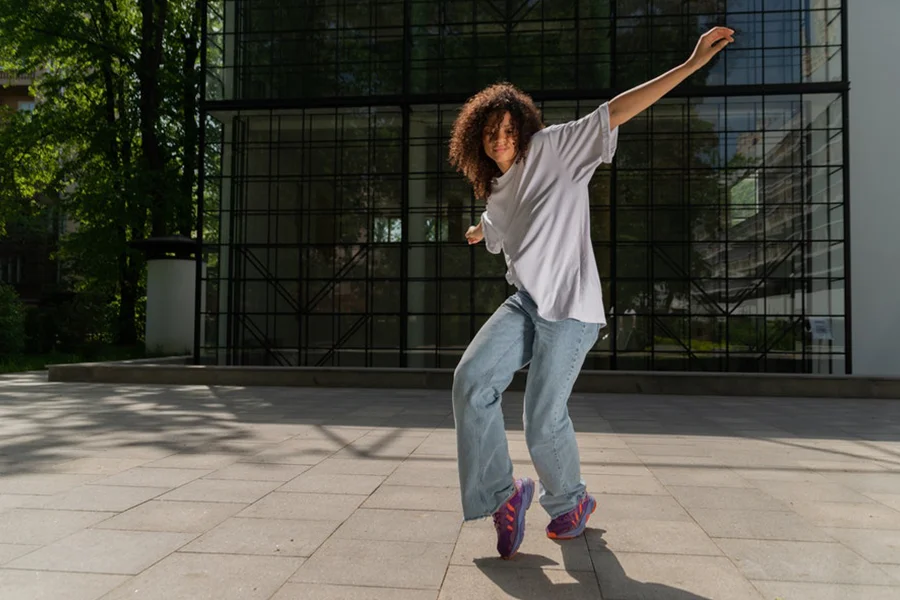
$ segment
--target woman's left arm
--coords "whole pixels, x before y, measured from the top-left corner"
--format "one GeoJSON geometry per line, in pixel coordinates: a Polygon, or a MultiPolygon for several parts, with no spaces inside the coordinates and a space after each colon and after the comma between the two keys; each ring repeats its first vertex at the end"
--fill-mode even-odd
{"type": "Polygon", "coordinates": [[[690,58],[683,64],[654,79],[621,94],[609,101],[610,128],[614,129],[630,120],[651,106],[704,65],[729,44],[734,42],[734,30],[726,27],[716,27],[701,36],[690,58]]]}

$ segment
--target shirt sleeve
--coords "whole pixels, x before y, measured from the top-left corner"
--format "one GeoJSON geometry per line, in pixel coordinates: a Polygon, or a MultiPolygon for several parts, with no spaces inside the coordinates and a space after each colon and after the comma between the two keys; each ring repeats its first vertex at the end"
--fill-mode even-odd
{"type": "Polygon", "coordinates": [[[481,219],[483,236],[486,248],[491,254],[499,254],[503,250],[499,233],[492,223],[488,210],[485,210],[482,214],[481,219]]]}
{"type": "Polygon", "coordinates": [[[595,110],[580,119],[548,127],[544,130],[553,148],[560,157],[563,164],[569,166],[576,181],[590,177],[601,163],[611,163],[617,148],[618,127],[610,131],[609,103],[604,103],[595,110]]]}

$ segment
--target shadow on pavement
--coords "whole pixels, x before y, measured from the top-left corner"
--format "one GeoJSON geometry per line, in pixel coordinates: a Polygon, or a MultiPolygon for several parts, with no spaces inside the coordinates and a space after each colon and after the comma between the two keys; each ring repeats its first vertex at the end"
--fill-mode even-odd
{"type": "MultiPolygon", "coordinates": [[[[549,598],[564,598],[568,600],[626,599],[653,600],[715,600],[685,590],[659,583],[639,581],[629,578],[614,553],[605,547],[595,548],[591,554],[594,571],[570,570],[570,565],[586,563],[581,555],[589,552],[583,537],[578,539],[559,543],[562,550],[565,575],[560,576],[551,569],[543,568],[557,565],[552,559],[533,555],[520,554],[509,562],[496,558],[481,558],[474,561],[475,565],[499,588],[510,597],[520,600],[545,600],[549,598]],[[528,558],[529,567],[515,568],[516,559],[528,558]]],[[[594,530],[602,535],[605,530],[594,530]]]]}
{"type": "MultiPolygon", "coordinates": [[[[334,442],[358,459],[413,460],[424,458],[455,462],[454,452],[427,453],[398,450],[394,440],[411,429],[453,431],[453,419],[449,392],[418,390],[376,390],[325,388],[230,387],[49,383],[44,372],[0,377],[0,474],[31,473],[51,465],[108,450],[140,450],[164,456],[168,453],[213,453],[245,455],[253,444],[282,442],[294,436],[296,425],[310,425],[334,442]],[[374,430],[365,444],[352,444],[347,435],[348,428],[374,430]]],[[[578,433],[605,433],[617,435],[684,436],[749,439],[817,460],[816,471],[866,474],[867,462],[883,474],[900,472],[898,451],[878,442],[900,440],[900,402],[871,400],[739,398],[575,394],[570,401],[570,411],[578,433]]],[[[654,456],[641,461],[603,460],[605,466],[690,466],[694,469],[740,468],[779,470],[783,465],[733,463],[734,457],[726,454],[701,460],[675,460],[683,457],[654,456]]],[[[503,397],[508,432],[521,431],[522,393],[510,392],[503,397]]]]}

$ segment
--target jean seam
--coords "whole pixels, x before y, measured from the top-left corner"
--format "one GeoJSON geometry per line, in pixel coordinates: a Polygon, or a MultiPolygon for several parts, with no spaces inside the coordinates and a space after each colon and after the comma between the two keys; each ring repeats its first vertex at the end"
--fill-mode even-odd
{"type": "MultiPolygon", "coordinates": [[[[496,386],[492,385],[494,381],[493,377],[497,367],[512,346],[512,343],[504,353],[500,353],[500,355],[488,371],[492,377],[490,381],[492,389],[494,390],[494,400],[502,396],[501,392],[497,391],[496,386]]],[[[486,491],[480,477],[478,489],[479,487],[480,498],[482,506],[488,506],[486,491]]],[[[476,445],[477,450],[476,457],[477,459],[476,464],[481,464],[481,460],[483,453],[482,445],[484,440],[484,436],[479,436],[479,441],[476,445]]],[[[476,430],[481,428],[483,424],[483,418],[479,414],[476,430]]]]}
{"type": "MultiPolygon", "coordinates": [[[[581,331],[575,353],[573,354],[567,377],[568,380],[573,376],[574,368],[583,343],[587,324],[583,322],[581,331]]],[[[558,472],[562,473],[562,467],[558,449],[558,432],[554,432],[553,439],[553,450],[558,472]]],[[[567,403],[562,402],[562,398],[558,397],[556,399],[558,407],[554,417],[559,422],[559,417],[567,403]]],[[[569,494],[568,482],[566,482],[562,491],[563,494],[569,494]]]]}

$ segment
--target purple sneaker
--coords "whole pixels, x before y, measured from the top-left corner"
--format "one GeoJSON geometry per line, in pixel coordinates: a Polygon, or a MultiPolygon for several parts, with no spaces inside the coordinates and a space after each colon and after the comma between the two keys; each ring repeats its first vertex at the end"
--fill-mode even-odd
{"type": "Polygon", "coordinates": [[[496,512],[494,513],[493,518],[498,537],[497,549],[502,559],[510,559],[516,554],[524,538],[525,526],[525,514],[533,499],[535,484],[530,478],[526,477],[515,481],[516,491],[515,495],[496,512]]]}
{"type": "Polygon", "coordinates": [[[553,519],[547,527],[547,536],[552,539],[563,540],[572,539],[582,534],[586,528],[587,522],[590,516],[596,509],[597,503],[591,495],[587,494],[580,499],[576,508],[553,519]]]}

